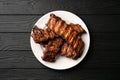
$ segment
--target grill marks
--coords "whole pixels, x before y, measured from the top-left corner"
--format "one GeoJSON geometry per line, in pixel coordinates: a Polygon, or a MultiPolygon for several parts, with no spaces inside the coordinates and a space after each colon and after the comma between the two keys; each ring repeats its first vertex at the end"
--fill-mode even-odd
{"type": "Polygon", "coordinates": [[[76,59],[80,56],[78,55],[81,55],[80,51],[83,50],[84,46],[84,43],[81,39],[79,34],[82,34],[86,31],[78,24],[72,24],[74,23],[68,24],[63,20],[59,17],[54,15],[55,14],[51,14],[50,17],[50,18],[47,24],[48,28],[53,31],[58,35],[62,37],[66,42],[64,43],[62,49],[64,49],[60,51],[63,53],[61,54],[67,57],[74,58],[72,59],[76,59]]]}

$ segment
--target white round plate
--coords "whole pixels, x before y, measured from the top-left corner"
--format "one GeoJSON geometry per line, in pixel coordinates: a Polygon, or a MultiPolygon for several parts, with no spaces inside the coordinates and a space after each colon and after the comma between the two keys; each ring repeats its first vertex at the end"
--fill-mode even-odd
{"type": "MultiPolygon", "coordinates": [[[[76,60],[75,60],[68,58],[67,58],[63,56],[59,56],[59,58],[54,62],[53,63],[44,61],[41,59],[41,57],[43,54],[43,46],[34,42],[33,38],[30,36],[30,41],[32,50],[36,58],[44,65],[50,68],[58,70],[62,70],[70,68],[76,65],[81,62],[86,55],[89,48],[90,42],[90,37],[89,32],[86,25],[85,24],[81,19],[82,18],[80,18],[74,14],[70,12],[66,11],[63,11],[59,10],[61,11],[56,11],[50,12],[42,16],[35,24],[36,25],[40,28],[44,28],[46,23],[48,22],[49,18],[51,13],[54,13],[55,15],[60,17],[68,23],[80,24],[82,27],[86,32],[86,33],[82,35],[82,40],[84,41],[85,45],[83,53],[81,57],[76,60]]],[[[32,34],[32,31],[31,32],[32,34]]]]}

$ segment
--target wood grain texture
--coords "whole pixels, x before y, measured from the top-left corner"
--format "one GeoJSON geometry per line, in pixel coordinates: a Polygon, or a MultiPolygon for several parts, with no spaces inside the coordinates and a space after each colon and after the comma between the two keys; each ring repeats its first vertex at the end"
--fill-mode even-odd
{"type": "Polygon", "coordinates": [[[119,0],[65,0],[11,0],[13,1],[7,0],[0,0],[0,80],[120,80],[119,73],[120,75],[120,20],[120,5],[119,0]],[[81,17],[86,24],[90,32],[91,40],[90,48],[87,55],[83,61],[79,64],[71,69],[60,71],[50,69],[42,65],[35,57],[32,51],[31,52],[30,41],[30,33],[35,23],[40,17],[49,12],[56,10],[66,10],[74,13],[81,17]]]}
{"type": "MultiPolygon", "coordinates": [[[[42,65],[37,60],[34,56],[31,50],[29,40],[30,33],[0,33],[0,41],[1,45],[0,46],[0,68],[33,68],[47,68],[42,65]]],[[[97,69],[95,68],[103,69],[110,68],[108,69],[119,68],[120,66],[120,59],[119,61],[120,53],[119,55],[120,50],[120,46],[116,44],[118,44],[120,40],[120,38],[117,36],[120,36],[120,33],[105,33],[107,34],[101,33],[92,33],[91,36],[91,43],[89,51],[86,57],[81,64],[77,65],[77,67],[83,67],[89,69],[97,69]]]]}
{"type": "Polygon", "coordinates": [[[89,0],[91,1],[85,0],[65,0],[67,1],[62,0],[56,1],[58,0],[48,0],[50,1],[46,0],[15,0],[11,1],[5,0],[0,0],[0,14],[44,14],[51,11],[56,10],[66,10],[79,14],[120,14],[120,7],[119,0],[99,0],[101,1],[93,0],[89,0]]]}
{"type": "Polygon", "coordinates": [[[0,50],[31,50],[30,43],[30,33],[0,33],[0,47],[1,49],[0,50]]]}
{"type": "MultiPolygon", "coordinates": [[[[32,28],[37,20],[42,16],[44,15],[0,15],[0,32],[31,32],[32,28]]],[[[77,16],[81,17],[86,24],[87,26],[91,33],[92,32],[97,32],[101,33],[99,32],[104,33],[109,32],[113,33],[113,32],[117,33],[115,32],[120,32],[120,26],[119,28],[120,22],[119,23],[120,17],[120,15],[79,15],[77,16]]]]}
{"type": "Polygon", "coordinates": [[[33,26],[38,19],[38,18],[42,16],[38,16],[32,15],[33,16],[29,15],[0,15],[0,32],[30,32],[31,31],[33,26]]]}
{"type": "MultiPolygon", "coordinates": [[[[30,43],[30,33],[0,33],[0,50],[31,50],[30,43]]],[[[120,45],[116,45],[119,43],[120,39],[120,33],[91,33],[91,47],[92,45],[94,49],[107,50],[120,50],[120,45]]]]}
{"type": "Polygon", "coordinates": [[[68,70],[63,71],[59,71],[48,69],[0,69],[0,78],[3,80],[8,80],[6,79],[11,80],[88,80],[86,79],[93,80],[109,80],[118,79],[119,77],[120,70],[116,69],[93,69],[77,68],[73,68],[68,70]]]}
{"type": "MultiPolygon", "coordinates": [[[[74,68],[78,68],[93,69],[119,69],[120,65],[120,63],[119,59],[120,55],[119,54],[120,50],[115,50],[114,52],[110,50],[104,50],[94,49],[91,47],[87,55],[83,61],[74,68]]],[[[48,70],[48,68],[44,66],[37,60],[33,54],[33,52],[31,51],[17,51],[13,50],[15,51],[0,51],[0,68],[5,69],[9,68],[10,69],[42,69],[47,68],[48,70]]]]}
{"type": "Polygon", "coordinates": [[[38,62],[38,61],[33,54],[32,51],[0,51],[0,68],[45,68],[42,64],[38,62]]]}

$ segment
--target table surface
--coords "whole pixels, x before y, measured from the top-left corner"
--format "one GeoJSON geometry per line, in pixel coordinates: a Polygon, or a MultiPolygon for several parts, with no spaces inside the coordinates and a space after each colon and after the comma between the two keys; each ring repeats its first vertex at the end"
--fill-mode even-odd
{"type": "Polygon", "coordinates": [[[0,0],[0,80],[113,80],[120,79],[120,4],[119,0],[0,0]],[[90,32],[91,40],[90,48],[87,55],[83,61],[79,64],[71,69],[60,71],[50,69],[42,65],[34,56],[31,50],[30,43],[30,33],[33,26],[38,19],[46,13],[47,13],[56,10],[66,10],[74,13],[83,19],[83,20],[87,25],[88,28],[90,32]]]}

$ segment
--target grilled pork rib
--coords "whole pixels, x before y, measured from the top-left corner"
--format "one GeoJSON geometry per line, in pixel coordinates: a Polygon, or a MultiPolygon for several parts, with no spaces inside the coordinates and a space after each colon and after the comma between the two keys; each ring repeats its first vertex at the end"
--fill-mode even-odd
{"type": "Polygon", "coordinates": [[[57,56],[61,46],[63,43],[63,39],[61,38],[54,38],[53,40],[49,40],[47,45],[45,47],[45,51],[43,53],[42,59],[46,61],[53,62],[55,61],[56,56],[57,56]]]}
{"type": "Polygon", "coordinates": [[[46,30],[40,29],[36,26],[33,28],[33,31],[32,36],[35,42],[37,43],[41,43],[47,41],[49,39],[54,39],[52,38],[57,37],[57,35],[52,31],[48,28],[44,29],[46,30]]]}
{"type": "MultiPolygon", "coordinates": [[[[50,17],[50,18],[47,24],[46,24],[50,30],[51,30],[60,36],[63,36],[61,37],[67,41],[65,42],[67,42],[73,46],[77,44],[73,44],[75,43],[79,43],[78,42],[80,39],[80,35],[79,37],[78,32],[81,33],[85,32],[84,31],[83,28],[80,27],[80,24],[78,29],[78,24],[68,24],[59,17],[54,15],[55,14],[51,14],[50,17]],[[73,28],[74,26],[74,30],[73,28]]],[[[78,46],[73,47],[75,48],[78,46]]]]}
{"type": "Polygon", "coordinates": [[[50,30],[51,30],[56,33],[56,34],[60,36],[64,39],[66,39],[64,40],[68,43],[65,43],[65,46],[64,44],[62,49],[64,50],[61,50],[62,54],[62,55],[73,58],[73,59],[80,55],[81,54],[80,51],[83,50],[84,46],[83,48],[84,44],[85,43],[81,40],[80,35],[77,34],[81,33],[81,34],[85,32],[84,30],[80,25],[76,24],[71,24],[73,23],[69,24],[68,24],[63,20],[59,17],[54,15],[55,14],[50,14],[50,18],[47,24],[46,24],[50,30]]]}

